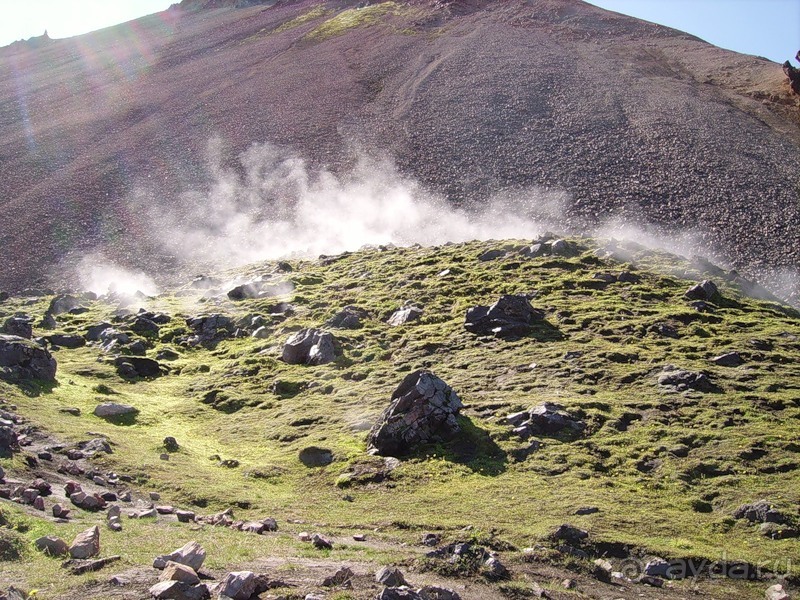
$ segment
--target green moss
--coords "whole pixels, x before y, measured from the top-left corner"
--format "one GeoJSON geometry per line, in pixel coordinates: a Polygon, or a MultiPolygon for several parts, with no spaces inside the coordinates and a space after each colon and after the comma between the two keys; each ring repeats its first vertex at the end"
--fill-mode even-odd
{"type": "Polygon", "coordinates": [[[398,10],[398,3],[389,1],[358,8],[346,9],[319,25],[305,36],[307,40],[320,41],[340,35],[355,27],[363,27],[375,24],[383,17],[398,10]]]}

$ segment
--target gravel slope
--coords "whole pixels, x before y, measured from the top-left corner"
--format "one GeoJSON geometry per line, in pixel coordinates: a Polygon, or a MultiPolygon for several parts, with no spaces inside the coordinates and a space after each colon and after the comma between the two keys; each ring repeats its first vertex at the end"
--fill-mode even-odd
{"type": "Polygon", "coordinates": [[[204,164],[209,137],[221,136],[231,165],[249,145],[268,141],[288,148],[314,165],[345,172],[355,161],[355,150],[392,157],[402,171],[458,205],[477,205],[498,192],[535,186],[568,190],[571,197],[558,224],[566,229],[593,226],[611,217],[650,224],[668,236],[689,229],[705,248],[746,273],[772,285],[795,285],[783,273],[800,263],[800,101],[791,96],[779,64],[719,49],[684,33],[612,13],[575,0],[399,2],[372,21],[325,38],[306,36],[323,22],[358,3],[304,0],[238,9],[170,11],[33,50],[0,49],[0,242],[6,250],[0,288],[10,290],[64,280],[60,261],[97,248],[116,262],[165,277],[182,266],[165,248],[140,207],[129,200],[136,186],[150,190],[150,206],[169,213],[182,190],[203,186],[209,178],[204,164]],[[321,6],[329,12],[290,27],[280,26],[321,6]]]}

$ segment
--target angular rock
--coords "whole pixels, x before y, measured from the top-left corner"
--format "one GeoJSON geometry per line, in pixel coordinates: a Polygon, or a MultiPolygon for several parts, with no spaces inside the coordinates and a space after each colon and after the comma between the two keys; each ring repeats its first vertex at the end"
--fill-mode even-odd
{"type": "Polygon", "coordinates": [[[388,587],[398,587],[408,585],[402,572],[398,568],[389,566],[384,566],[376,572],[375,577],[376,582],[388,587]]]}
{"type": "Polygon", "coordinates": [[[100,550],[100,532],[98,526],[93,526],[76,536],[69,548],[69,553],[72,558],[79,559],[87,559],[96,556],[100,550]]]}
{"type": "Polygon", "coordinates": [[[164,569],[167,563],[171,561],[188,566],[196,572],[200,569],[206,557],[206,553],[202,546],[196,541],[191,541],[171,553],[157,557],[154,561],[153,566],[158,569],[164,569]]]}
{"type": "Polygon", "coordinates": [[[20,448],[17,434],[12,427],[4,425],[0,425],[0,456],[6,457],[10,457],[13,452],[19,452],[20,448]]]}
{"type": "Polygon", "coordinates": [[[335,339],[331,333],[318,329],[302,329],[291,336],[284,345],[282,353],[283,360],[289,364],[321,365],[335,361],[336,356],[335,339]]]}
{"type": "Polygon", "coordinates": [[[710,361],[719,366],[732,367],[736,367],[742,365],[745,361],[738,352],[730,352],[714,357],[710,361]]]}
{"type": "Polygon", "coordinates": [[[91,440],[79,442],[78,446],[87,457],[97,453],[113,454],[113,451],[107,439],[101,438],[95,438],[91,440]]]}
{"type": "Polygon", "coordinates": [[[785,515],[776,509],[768,502],[764,500],[759,501],[751,504],[745,504],[738,507],[733,514],[734,518],[739,519],[745,519],[751,522],[758,523],[773,523],[780,524],[785,523],[787,519],[785,515]]]}
{"type": "Polygon", "coordinates": [[[119,561],[122,556],[117,555],[91,560],[71,560],[61,565],[69,569],[71,574],[78,575],[99,570],[109,564],[119,561]]]}
{"type": "Polygon", "coordinates": [[[445,382],[429,371],[425,370],[418,370],[407,375],[392,395],[390,403],[371,430],[368,437],[368,450],[373,453],[385,456],[400,456],[410,452],[419,445],[437,441],[446,441],[459,433],[460,429],[457,419],[458,412],[463,406],[457,394],[445,382]]]}
{"type": "Polygon", "coordinates": [[[77,491],[69,496],[70,501],[76,506],[87,511],[97,511],[103,509],[107,502],[102,498],[95,494],[87,494],[82,491],[77,491]]]}
{"type": "Polygon", "coordinates": [[[530,333],[533,323],[544,320],[544,314],[531,306],[527,297],[523,295],[504,295],[494,304],[490,306],[478,306],[471,308],[467,311],[464,327],[467,331],[480,335],[494,335],[499,337],[510,336],[521,336],[530,333]]]}
{"type": "Polygon", "coordinates": [[[532,435],[553,435],[558,434],[565,430],[572,433],[581,433],[585,428],[585,423],[566,412],[562,406],[554,403],[544,402],[526,412],[513,414],[506,417],[506,420],[514,426],[514,433],[523,437],[528,437],[532,435]]]}
{"type": "Polygon", "coordinates": [[[389,587],[385,588],[376,596],[376,600],[421,600],[421,596],[414,590],[406,586],[400,587],[389,587]]]}
{"type": "Polygon", "coordinates": [[[12,379],[36,379],[44,381],[54,381],[57,367],[56,361],[47,350],[30,340],[18,336],[6,335],[0,335],[0,376],[5,376],[12,379]]]}
{"type": "Polygon", "coordinates": [[[139,411],[135,407],[118,403],[111,402],[107,403],[103,403],[95,407],[93,414],[101,418],[112,419],[136,415],[139,411]]]}
{"type": "Polygon", "coordinates": [[[461,600],[460,595],[456,592],[447,588],[444,588],[436,586],[425,586],[416,591],[421,600],[461,600]]]}
{"type": "Polygon", "coordinates": [[[353,571],[347,567],[342,567],[332,575],[325,578],[322,584],[325,587],[338,587],[348,585],[354,576],[353,571]]]}
{"type": "Polygon", "coordinates": [[[90,326],[87,328],[87,332],[84,334],[84,338],[88,341],[95,342],[100,340],[102,332],[108,329],[113,329],[113,325],[111,323],[103,322],[96,325],[90,326]]]}
{"type": "Polygon", "coordinates": [[[423,314],[423,309],[410,305],[402,308],[394,312],[388,320],[387,322],[389,325],[394,327],[404,325],[404,324],[418,320],[423,314]]]}
{"type": "Polygon", "coordinates": [[[178,451],[181,448],[175,438],[171,436],[166,436],[163,441],[163,445],[167,452],[173,453],[178,451]]]}
{"type": "Polygon", "coordinates": [[[52,299],[46,312],[52,315],[57,315],[69,312],[70,311],[81,306],[81,299],[75,296],[67,294],[59,295],[52,299]]]}
{"type": "Polygon", "coordinates": [[[168,561],[166,564],[164,569],[159,577],[159,581],[180,581],[190,585],[194,585],[201,582],[197,574],[191,567],[172,561],[168,561]]]}
{"type": "Polygon", "coordinates": [[[63,556],[69,554],[69,547],[65,541],[55,536],[45,536],[37,539],[34,543],[37,550],[51,556],[63,556]]]}
{"type": "Polygon", "coordinates": [[[484,563],[483,568],[487,578],[496,580],[508,577],[508,570],[497,557],[489,557],[484,563]]]}
{"type": "Polygon", "coordinates": [[[311,536],[311,541],[314,546],[319,549],[332,549],[333,544],[330,540],[318,533],[316,533],[311,536]]]}
{"type": "Polygon", "coordinates": [[[256,577],[254,573],[249,571],[242,571],[240,572],[231,572],[223,579],[217,590],[220,596],[229,598],[232,600],[249,600],[255,591],[256,587],[256,577]]]}
{"type": "Polygon", "coordinates": [[[177,510],[175,513],[179,522],[186,523],[193,522],[195,518],[196,514],[192,511],[182,510],[177,510]]]}
{"type": "Polygon", "coordinates": [[[574,546],[582,544],[589,536],[588,532],[568,524],[562,524],[557,529],[550,537],[554,541],[561,541],[574,546]]]}
{"type": "Polygon", "coordinates": [[[149,588],[149,595],[157,600],[207,600],[211,595],[206,584],[200,584],[192,585],[179,581],[162,581],[149,588]]]}
{"type": "Polygon", "coordinates": [[[136,356],[121,356],[115,359],[114,363],[117,368],[117,372],[123,377],[128,378],[140,377],[145,378],[159,377],[162,373],[161,366],[157,361],[149,358],[136,356]]]}
{"type": "Polygon", "coordinates": [[[698,284],[693,286],[685,292],[684,297],[690,300],[696,300],[711,301],[718,300],[720,296],[717,286],[711,280],[705,280],[698,284]]]}
{"type": "Polygon", "coordinates": [[[65,508],[59,504],[55,504],[52,508],[53,517],[60,519],[67,519],[71,511],[65,508]]]}
{"type": "Polygon", "coordinates": [[[160,330],[160,326],[150,319],[139,314],[130,324],[130,329],[135,333],[146,337],[151,336],[157,336],[160,330]]]}

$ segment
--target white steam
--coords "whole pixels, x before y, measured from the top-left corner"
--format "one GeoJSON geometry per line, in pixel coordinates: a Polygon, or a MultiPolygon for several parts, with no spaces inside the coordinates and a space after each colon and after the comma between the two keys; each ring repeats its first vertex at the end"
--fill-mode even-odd
{"type": "Polygon", "coordinates": [[[135,272],[124,269],[107,261],[102,255],[94,254],[82,258],[76,270],[80,279],[80,289],[93,292],[99,295],[110,294],[115,294],[121,297],[133,297],[138,292],[151,296],[157,295],[159,291],[154,281],[143,272],[135,272]]]}
{"type": "Polygon", "coordinates": [[[170,251],[190,264],[208,264],[225,267],[290,256],[314,256],[358,249],[363,246],[384,244],[407,245],[416,243],[430,245],[478,239],[529,238],[538,234],[560,213],[567,198],[564,193],[529,190],[494,198],[477,212],[453,208],[442,198],[426,191],[417,183],[401,175],[390,161],[360,157],[352,171],[340,178],[325,170],[312,170],[303,159],[285,152],[271,144],[254,145],[240,156],[240,170],[223,166],[221,144],[216,138],[209,143],[208,166],[213,181],[207,190],[184,193],[166,216],[144,189],[138,192],[139,212],[151,210],[150,221],[158,226],[164,244],[170,251]]]}

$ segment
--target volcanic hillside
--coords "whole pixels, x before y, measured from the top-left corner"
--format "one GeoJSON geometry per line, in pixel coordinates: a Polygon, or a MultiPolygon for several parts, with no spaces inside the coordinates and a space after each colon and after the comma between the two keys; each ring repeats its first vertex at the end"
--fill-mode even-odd
{"type": "MultiPolygon", "coordinates": [[[[120,263],[162,275],[180,264],[161,243],[162,231],[152,227],[152,206],[167,215],[182,192],[210,185],[206,157],[209,139],[219,138],[228,165],[236,168],[240,154],[254,143],[272,143],[318,167],[346,174],[360,155],[389,157],[405,175],[459,206],[479,205],[497,193],[534,188],[566,190],[570,198],[560,218],[561,229],[580,229],[612,217],[655,224],[667,235],[690,230],[708,250],[774,287],[797,262],[800,249],[800,124],[797,99],[792,97],[779,64],[719,49],[684,33],[596,8],[578,0],[331,2],[304,0],[238,8],[217,2],[192,4],[76,38],[0,48],[0,239],[6,251],[0,286],[14,292],[42,276],[41,284],[56,281],[64,256],[95,250],[120,263]],[[129,200],[136,189],[146,189],[150,211],[129,200]]],[[[270,194],[256,200],[269,207],[270,194]]]]}

